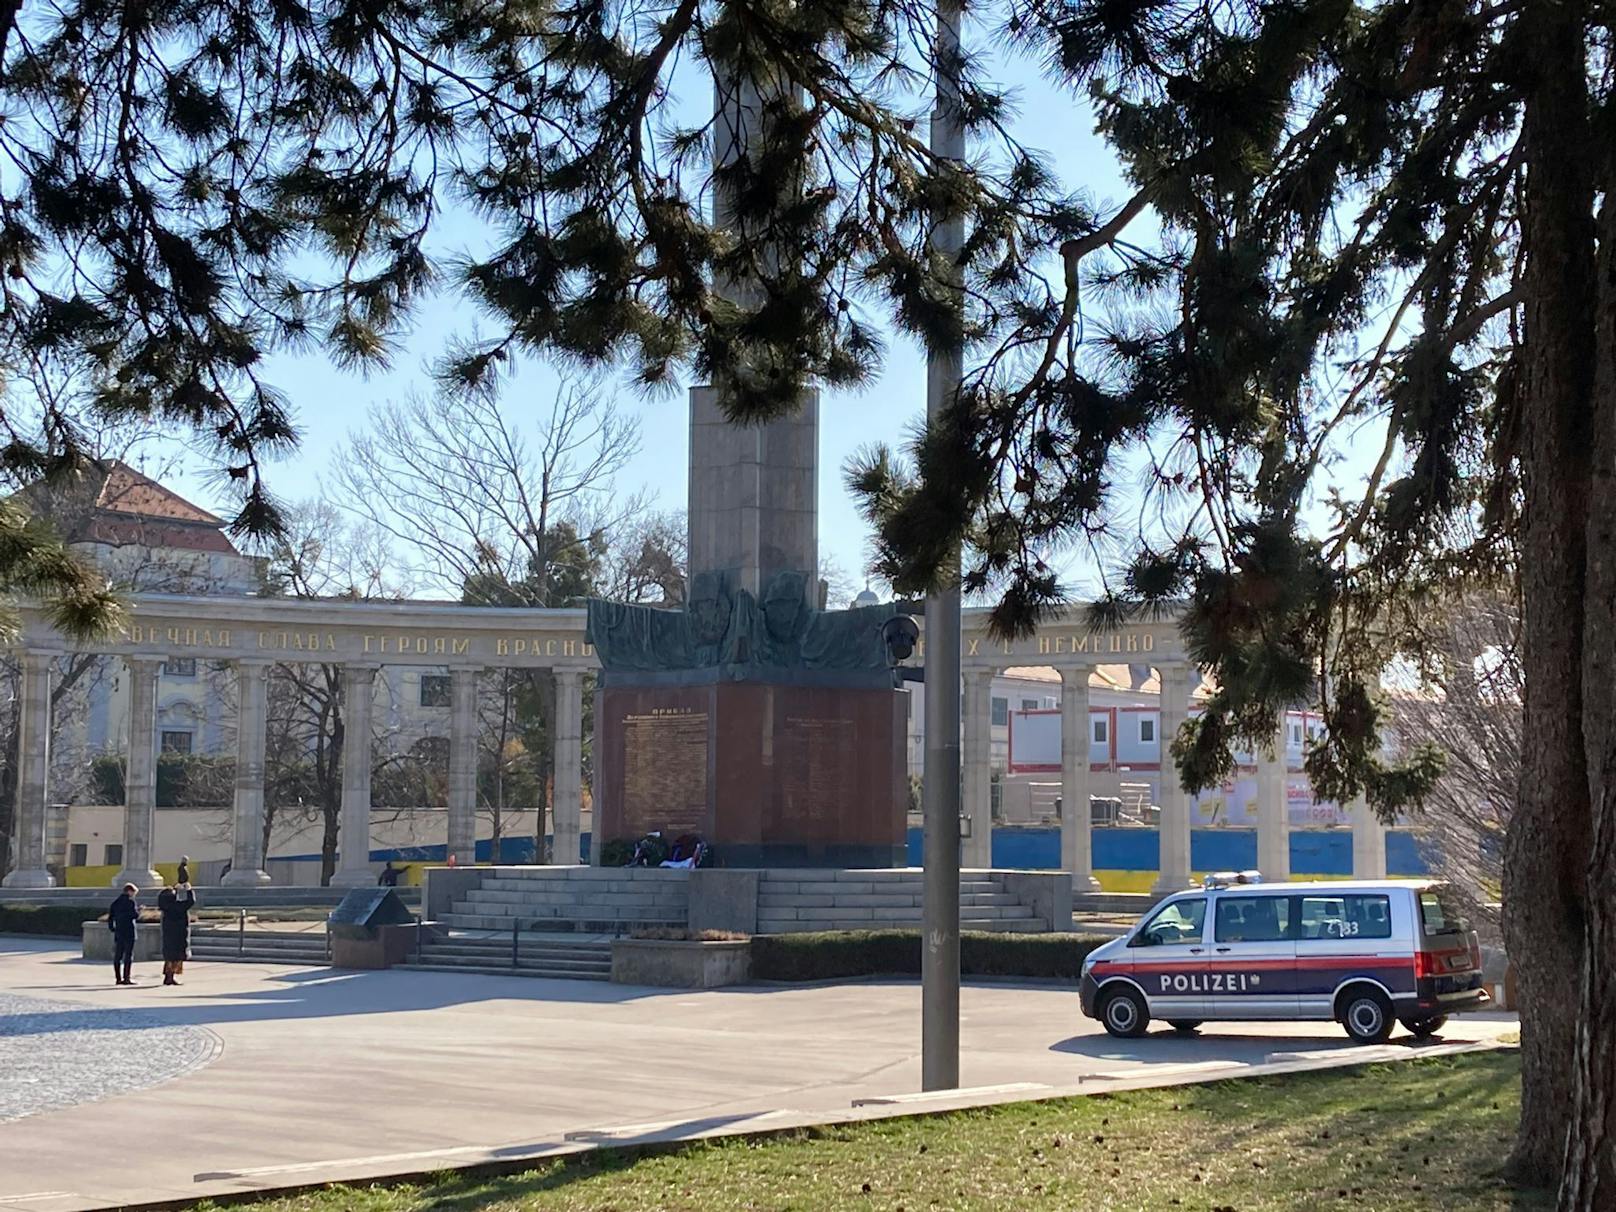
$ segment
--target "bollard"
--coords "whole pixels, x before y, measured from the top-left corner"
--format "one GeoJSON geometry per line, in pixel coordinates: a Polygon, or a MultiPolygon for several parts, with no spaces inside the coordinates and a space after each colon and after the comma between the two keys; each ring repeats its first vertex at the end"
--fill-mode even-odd
{"type": "Polygon", "coordinates": [[[519,967],[519,939],[520,919],[513,917],[512,942],[512,952],[511,965],[513,969],[519,967]]]}
{"type": "Polygon", "coordinates": [[[423,917],[420,913],[415,915],[416,933],[415,942],[416,962],[421,964],[423,957],[423,917]]]}
{"type": "Polygon", "coordinates": [[[246,909],[242,908],[238,910],[238,957],[244,956],[246,909]]]}

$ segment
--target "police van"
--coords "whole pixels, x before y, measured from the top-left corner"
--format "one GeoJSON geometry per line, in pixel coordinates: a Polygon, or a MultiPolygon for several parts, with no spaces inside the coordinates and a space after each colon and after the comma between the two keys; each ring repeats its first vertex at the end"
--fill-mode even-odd
{"type": "Polygon", "coordinates": [[[1384,1042],[1398,1021],[1420,1038],[1440,1030],[1449,1014],[1487,1006],[1479,946],[1450,889],[1439,882],[1406,880],[1262,883],[1258,872],[1209,875],[1204,887],[1171,895],[1143,917],[1133,931],[1094,950],[1084,961],[1079,1000],[1084,1014],[1099,1019],[1111,1035],[1130,1038],[1142,1035],[1154,1017],[1185,1033],[1208,1021],[1298,1020],[1339,1021],[1353,1040],[1366,1043],[1384,1042]]]}

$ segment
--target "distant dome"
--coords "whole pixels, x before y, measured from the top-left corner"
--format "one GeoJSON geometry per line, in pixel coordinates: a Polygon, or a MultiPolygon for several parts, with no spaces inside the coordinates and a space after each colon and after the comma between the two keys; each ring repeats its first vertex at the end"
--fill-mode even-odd
{"type": "Polygon", "coordinates": [[[878,595],[868,588],[864,588],[853,600],[852,607],[857,608],[878,605],[880,601],[878,595]]]}

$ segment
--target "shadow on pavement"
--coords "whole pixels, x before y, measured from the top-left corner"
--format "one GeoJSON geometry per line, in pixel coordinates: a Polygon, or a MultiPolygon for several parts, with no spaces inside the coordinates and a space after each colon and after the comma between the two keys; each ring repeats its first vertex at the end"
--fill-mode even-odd
{"type": "MultiPolygon", "coordinates": [[[[653,989],[600,982],[392,971],[303,969],[262,977],[265,987],[248,991],[210,992],[163,988],[156,973],[142,973],[137,966],[136,982],[153,993],[150,1001],[130,1005],[129,991],[109,985],[15,984],[8,990],[20,996],[49,994],[79,1000],[105,993],[119,998],[114,1005],[140,1021],[129,1026],[212,1025],[239,1022],[329,1018],[355,1015],[436,1010],[487,1001],[612,1005],[653,997],[686,995],[689,990],[653,989]]],[[[0,1035],[44,1034],[101,1024],[109,1006],[53,1013],[26,1027],[10,1030],[0,1019],[0,1035]]],[[[77,961],[99,970],[104,966],[97,961],[77,961]]]]}

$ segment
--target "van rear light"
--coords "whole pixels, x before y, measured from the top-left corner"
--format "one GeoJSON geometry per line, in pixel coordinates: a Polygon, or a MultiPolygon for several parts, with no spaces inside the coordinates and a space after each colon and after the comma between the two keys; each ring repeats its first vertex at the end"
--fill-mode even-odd
{"type": "Polygon", "coordinates": [[[1483,967],[1479,945],[1479,937],[1476,931],[1470,931],[1469,936],[1469,952],[1472,969],[1479,970],[1483,967]]]}
{"type": "Polygon", "coordinates": [[[1435,977],[1443,970],[1437,955],[1431,952],[1421,950],[1414,953],[1414,972],[1416,979],[1435,977]]]}

